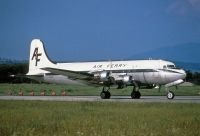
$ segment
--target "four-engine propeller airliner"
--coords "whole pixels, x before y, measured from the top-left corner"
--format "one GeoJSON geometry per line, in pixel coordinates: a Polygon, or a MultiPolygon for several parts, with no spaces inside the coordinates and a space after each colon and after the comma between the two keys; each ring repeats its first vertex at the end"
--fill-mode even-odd
{"type": "Polygon", "coordinates": [[[144,85],[152,88],[156,85],[160,86],[163,85],[165,86],[167,93],[167,99],[174,99],[174,93],[168,89],[171,86],[175,86],[181,84],[186,76],[185,71],[176,67],[174,63],[168,61],[160,60],[138,60],[116,61],[110,61],[88,62],[84,62],[62,63],[55,63],[50,60],[47,55],[43,43],[40,39],[34,39],[31,43],[30,51],[29,66],[29,72],[25,75],[30,78],[42,80],[48,82],[53,82],[64,83],[69,80],[73,83],[77,83],[77,81],[85,81],[82,83],[95,84],[102,84],[103,88],[100,95],[102,99],[108,99],[112,96],[109,91],[111,85],[117,85],[118,89],[121,89],[127,86],[134,86],[131,94],[131,98],[135,99],[139,99],[141,95],[139,91],[140,87],[144,85]]]}

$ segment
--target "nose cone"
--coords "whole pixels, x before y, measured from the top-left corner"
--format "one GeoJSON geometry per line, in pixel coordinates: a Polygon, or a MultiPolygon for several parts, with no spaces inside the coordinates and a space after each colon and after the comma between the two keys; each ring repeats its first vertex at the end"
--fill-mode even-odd
{"type": "Polygon", "coordinates": [[[181,79],[185,79],[186,77],[186,72],[182,69],[180,70],[181,78],[181,79]]]}

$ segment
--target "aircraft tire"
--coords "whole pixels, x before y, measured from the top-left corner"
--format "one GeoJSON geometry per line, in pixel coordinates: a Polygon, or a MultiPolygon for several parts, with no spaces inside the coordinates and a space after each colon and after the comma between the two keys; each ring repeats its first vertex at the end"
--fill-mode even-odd
{"type": "Polygon", "coordinates": [[[104,99],[110,99],[111,94],[110,93],[109,91],[102,91],[100,95],[101,98],[104,99]]]}
{"type": "Polygon", "coordinates": [[[106,92],[104,91],[103,90],[100,94],[100,96],[102,99],[106,99],[106,92]]]}
{"type": "Polygon", "coordinates": [[[110,99],[111,95],[111,94],[108,90],[106,93],[106,99],[110,99]]]}
{"type": "Polygon", "coordinates": [[[168,99],[173,99],[175,95],[174,94],[172,91],[168,91],[167,96],[168,99]]]}
{"type": "Polygon", "coordinates": [[[138,91],[132,91],[131,96],[132,99],[140,99],[141,95],[142,94],[138,91]]]}

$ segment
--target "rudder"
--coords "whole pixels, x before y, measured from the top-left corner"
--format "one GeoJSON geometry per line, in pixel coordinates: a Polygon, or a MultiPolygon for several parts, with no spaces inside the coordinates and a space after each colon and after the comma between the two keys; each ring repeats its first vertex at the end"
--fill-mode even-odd
{"type": "Polygon", "coordinates": [[[49,72],[46,71],[41,69],[41,68],[48,67],[53,67],[56,65],[52,62],[51,62],[46,53],[45,48],[42,41],[39,39],[33,39],[31,42],[30,48],[29,65],[29,73],[28,71],[27,75],[39,75],[44,74],[49,72]]]}

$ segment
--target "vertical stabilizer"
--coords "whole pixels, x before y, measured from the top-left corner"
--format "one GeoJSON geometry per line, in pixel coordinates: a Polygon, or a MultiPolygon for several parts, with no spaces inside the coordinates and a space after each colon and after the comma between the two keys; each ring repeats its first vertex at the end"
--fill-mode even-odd
{"type": "Polygon", "coordinates": [[[49,72],[46,71],[41,69],[39,68],[49,67],[53,67],[56,65],[52,62],[51,62],[46,53],[45,48],[41,40],[39,39],[33,39],[30,46],[30,50],[29,65],[29,73],[28,71],[27,75],[41,75],[49,72]]]}

